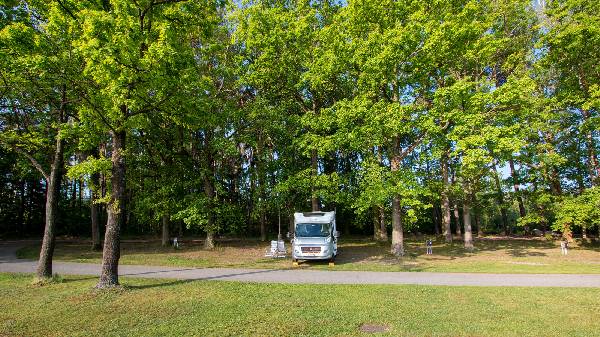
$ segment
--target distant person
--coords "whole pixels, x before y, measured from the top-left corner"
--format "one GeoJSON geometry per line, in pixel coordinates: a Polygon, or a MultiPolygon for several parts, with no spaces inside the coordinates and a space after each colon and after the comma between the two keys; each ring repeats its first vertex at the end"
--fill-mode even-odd
{"type": "Polygon", "coordinates": [[[566,256],[568,253],[568,244],[567,240],[563,238],[561,241],[561,254],[566,256]]]}
{"type": "Polygon", "coordinates": [[[429,238],[426,242],[427,251],[427,255],[432,255],[432,240],[430,239],[429,238]]]}

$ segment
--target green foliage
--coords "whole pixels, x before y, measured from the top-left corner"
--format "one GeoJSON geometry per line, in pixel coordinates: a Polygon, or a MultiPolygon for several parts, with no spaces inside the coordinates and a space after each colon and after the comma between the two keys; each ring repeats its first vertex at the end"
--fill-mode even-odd
{"type": "Polygon", "coordinates": [[[585,190],[581,195],[574,197],[566,197],[556,205],[556,219],[552,227],[555,230],[565,231],[566,230],[571,230],[575,227],[582,228],[590,228],[600,226],[600,188],[596,187],[585,190]]]}

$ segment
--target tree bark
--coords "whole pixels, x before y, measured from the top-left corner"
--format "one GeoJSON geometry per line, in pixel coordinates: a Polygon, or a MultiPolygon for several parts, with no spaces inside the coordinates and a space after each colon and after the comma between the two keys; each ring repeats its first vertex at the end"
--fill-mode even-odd
{"type": "MultiPolygon", "coordinates": [[[[403,227],[401,209],[400,195],[394,194],[392,198],[392,236],[391,253],[396,256],[404,256],[403,227]]],[[[400,167],[400,139],[396,136],[393,141],[392,147],[391,168],[392,173],[397,172],[400,167]]]]}
{"type": "Polygon", "coordinates": [[[64,150],[64,141],[57,133],[56,140],[55,151],[49,179],[47,181],[46,201],[45,226],[43,240],[36,272],[38,278],[50,278],[52,275],[52,262],[55,244],[55,231],[58,208],[58,200],[60,196],[60,189],[63,172],[64,150]]]}
{"type": "Polygon", "coordinates": [[[169,245],[170,234],[169,233],[169,215],[163,215],[161,221],[162,219],[162,238],[161,243],[163,247],[165,247],[169,245]]]}
{"type": "MultiPolygon", "coordinates": [[[[65,141],[61,138],[59,128],[55,140],[55,149],[53,161],[51,165],[51,171],[49,176],[45,175],[47,187],[46,192],[45,227],[42,244],[36,272],[38,278],[48,278],[52,277],[52,262],[55,245],[55,231],[58,209],[58,200],[60,196],[60,189],[63,172],[65,141]]],[[[61,86],[61,102],[59,111],[58,122],[62,123],[65,117],[67,105],[66,92],[66,85],[61,86]]]]}
{"type": "Polygon", "coordinates": [[[386,224],[386,220],[385,209],[383,205],[379,205],[378,208],[379,214],[380,234],[380,241],[385,242],[389,241],[388,240],[388,236],[386,224]]]}
{"type": "Polygon", "coordinates": [[[379,211],[377,206],[373,206],[372,208],[373,214],[374,237],[372,238],[376,241],[380,241],[381,233],[379,219],[379,211]]]}
{"type": "MultiPolygon", "coordinates": [[[[111,160],[112,166],[111,170],[112,174],[111,181],[111,197],[107,209],[108,214],[103,251],[102,269],[100,279],[97,288],[107,288],[114,287],[119,285],[118,272],[118,265],[120,257],[120,233],[124,220],[126,179],[125,181],[126,168],[124,155],[126,138],[126,131],[111,131],[110,134],[112,138],[112,151],[111,160]]],[[[126,115],[126,107],[122,107],[123,114],[126,115]]]]}
{"type": "Polygon", "coordinates": [[[492,168],[494,172],[494,178],[497,191],[496,196],[497,202],[501,212],[501,216],[503,228],[503,235],[510,235],[510,230],[508,222],[507,211],[506,206],[504,200],[504,196],[500,179],[499,174],[497,170],[496,164],[492,164],[492,168]]]}
{"type": "Polygon", "coordinates": [[[473,244],[472,230],[471,219],[471,198],[470,193],[471,195],[470,189],[466,181],[464,184],[465,195],[466,193],[465,198],[463,202],[463,212],[464,234],[464,246],[466,250],[472,251],[474,247],[473,244]]]}
{"type": "Polygon", "coordinates": [[[448,152],[449,151],[445,150],[442,155],[440,162],[441,162],[442,176],[441,206],[442,214],[442,226],[446,242],[448,243],[452,242],[451,221],[451,217],[449,197],[449,175],[448,170],[449,166],[448,161],[448,152]]]}
{"type": "Polygon", "coordinates": [[[210,250],[214,249],[214,222],[215,222],[213,209],[214,195],[214,187],[212,179],[213,177],[212,158],[207,158],[212,162],[209,162],[209,167],[210,175],[205,173],[204,182],[204,188],[205,194],[209,202],[207,221],[206,239],[204,243],[204,249],[210,250]]]}
{"type": "Polygon", "coordinates": [[[432,207],[432,218],[434,229],[435,235],[438,236],[440,235],[439,222],[440,224],[439,217],[439,209],[437,205],[436,205],[432,207]]]}
{"type": "Polygon", "coordinates": [[[456,235],[460,238],[462,237],[461,224],[460,217],[459,206],[457,201],[455,201],[453,205],[453,213],[455,220],[456,227],[455,229],[456,235]]]}
{"type": "Polygon", "coordinates": [[[513,187],[517,198],[519,209],[519,213],[521,218],[525,217],[526,215],[526,210],[524,204],[523,199],[520,193],[520,182],[517,171],[515,169],[514,160],[511,158],[509,161],[510,172],[513,180],[513,187]]]}

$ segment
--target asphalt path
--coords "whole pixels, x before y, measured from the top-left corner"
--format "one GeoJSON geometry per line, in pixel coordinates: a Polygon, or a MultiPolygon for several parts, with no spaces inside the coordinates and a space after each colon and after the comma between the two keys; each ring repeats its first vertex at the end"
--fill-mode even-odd
{"type": "MultiPolygon", "coordinates": [[[[123,277],[131,277],[186,280],[213,280],[270,283],[305,284],[401,284],[424,285],[459,286],[560,287],[589,287],[600,288],[600,274],[510,274],[403,272],[338,271],[333,266],[331,270],[314,270],[292,269],[277,270],[265,269],[202,268],[188,268],[130,265],[119,265],[119,275],[123,277]]],[[[34,273],[36,268],[36,261],[16,259],[15,251],[28,242],[19,241],[15,242],[0,242],[0,272],[19,273],[34,273]]],[[[53,262],[53,272],[64,275],[100,275],[101,266],[97,264],[62,262],[53,262]]]]}

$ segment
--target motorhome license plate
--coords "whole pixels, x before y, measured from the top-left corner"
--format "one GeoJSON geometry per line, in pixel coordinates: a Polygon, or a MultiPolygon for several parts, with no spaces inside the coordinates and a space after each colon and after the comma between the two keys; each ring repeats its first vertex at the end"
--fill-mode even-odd
{"type": "Polygon", "coordinates": [[[310,255],[318,255],[321,251],[321,247],[301,247],[301,250],[303,254],[310,255]]]}

